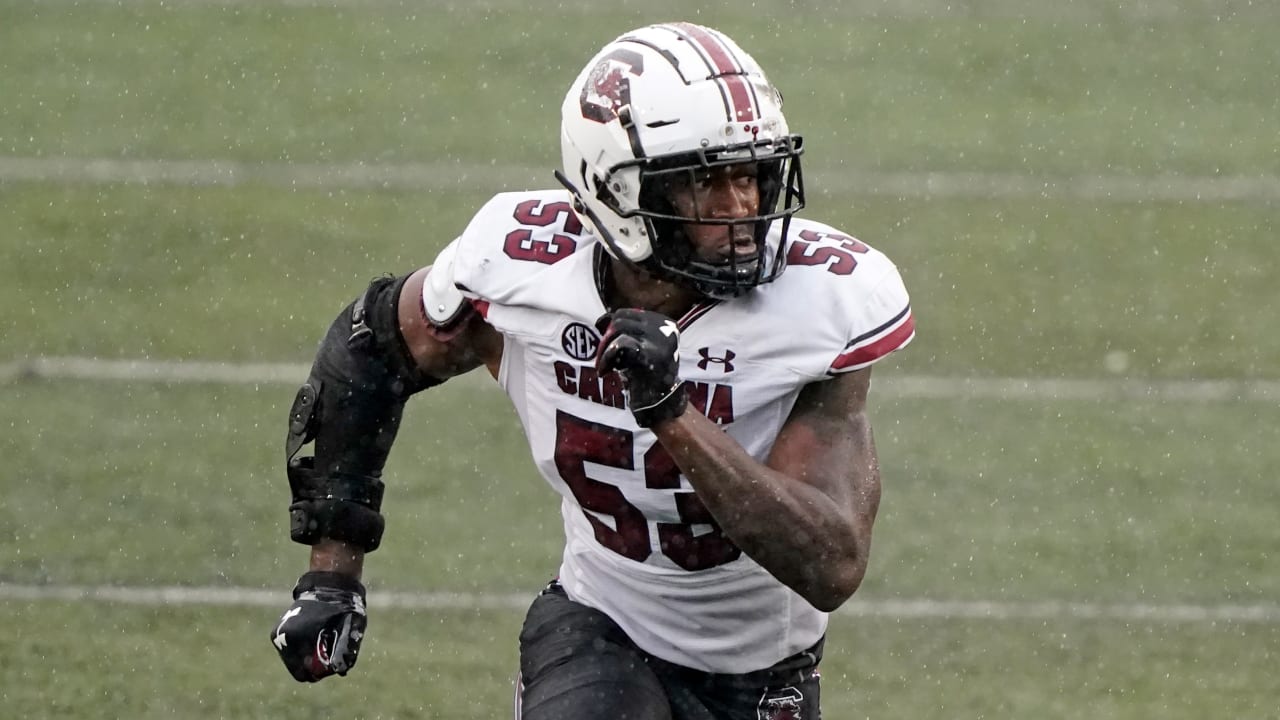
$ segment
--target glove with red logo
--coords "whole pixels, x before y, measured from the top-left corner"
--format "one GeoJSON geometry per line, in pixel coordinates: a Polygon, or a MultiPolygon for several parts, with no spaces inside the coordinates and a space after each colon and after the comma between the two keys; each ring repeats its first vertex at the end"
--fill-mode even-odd
{"type": "Polygon", "coordinates": [[[271,634],[272,642],[289,672],[300,682],[316,682],[333,674],[344,675],[355,665],[367,622],[364,587],[357,579],[342,573],[313,571],[302,575],[293,591],[294,603],[283,615],[271,634]]]}
{"type": "Polygon", "coordinates": [[[629,308],[607,313],[595,322],[602,336],[596,360],[596,368],[601,374],[616,370],[622,376],[630,409],[641,427],[651,427],[658,422],[681,415],[687,407],[687,393],[679,374],[679,331],[675,322],[660,313],[639,309],[629,308]]]}

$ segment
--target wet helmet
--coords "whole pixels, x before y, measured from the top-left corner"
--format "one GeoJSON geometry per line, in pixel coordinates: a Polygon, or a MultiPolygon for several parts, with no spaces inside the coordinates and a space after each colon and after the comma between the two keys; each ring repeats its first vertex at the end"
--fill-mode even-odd
{"type": "Polygon", "coordinates": [[[613,256],[663,278],[686,285],[713,298],[733,297],[776,278],[785,267],[782,241],[791,216],[804,206],[800,165],[802,138],[789,132],[779,91],[770,83],[757,63],[732,40],[716,30],[688,23],[668,23],[632,30],[607,45],[587,64],[568,91],[562,109],[562,168],[556,177],[573,193],[577,210],[613,256]],[[671,188],[721,167],[755,162],[759,202],[756,214],[742,218],[709,218],[695,208],[694,217],[677,213],[671,201],[671,188]],[[753,256],[732,253],[722,262],[697,257],[684,232],[689,224],[748,225],[755,244],[753,256]],[[776,220],[781,232],[769,233],[776,220]]]}

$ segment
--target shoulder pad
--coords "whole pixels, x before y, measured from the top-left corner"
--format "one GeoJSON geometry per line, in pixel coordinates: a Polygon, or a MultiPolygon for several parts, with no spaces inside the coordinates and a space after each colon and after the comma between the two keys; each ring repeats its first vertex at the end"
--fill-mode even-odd
{"type": "Polygon", "coordinates": [[[423,306],[429,322],[438,327],[446,327],[459,319],[469,307],[463,295],[456,287],[453,280],[455,257],[459,240],[455,239],[440,252],[428,273],[423,284],[423,306]]]}
{"type": "Polygon", "coordinates": [[[558,295],[561,289],[547,280],[548,275],[563,271],[569,261],[595,242],[572,208],[571,197],[566,190],[540,190],[500,193],[487,202],[474,216],[458,239],[452,279],[457,288],[468,298],[498,305],[542,305],[533,295],[558,295]]]}
{"type": "Polygon", "coordinates": [[[774,322],[786,323],[795,355],[807,374],[830,375],[862,369],[905,347],[914,339],[915,323],[907,290],[894,263],[881,251],[831,226],[810,220],[795,218],[787,238],[787,269],[778,280],[764,287],[767,295],[779,294],[781,302],[772,303],[774,322]],[[794,313],[796,307],[823,308],[822,312],[794,313]]]}

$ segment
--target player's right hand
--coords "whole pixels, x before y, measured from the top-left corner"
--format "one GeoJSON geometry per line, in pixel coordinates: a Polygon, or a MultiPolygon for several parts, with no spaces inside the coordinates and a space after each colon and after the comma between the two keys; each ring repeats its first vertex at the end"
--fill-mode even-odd
{"type": "Polygon", "coordinates": [[[300,682],[315,682],[334,674],[345,675],[355,664],[367,622],[364,587],[357,579],[342,573],[313,571],[302,575],[293,591],[294,602],[282,616],[271,632],[271,640],[289,672],[300,682]]]}
{"type": "Polygon", "coordinates": [[[679,376],[679,332],[677,324],[666,316],[653,311],[625,307],[597,318],[596,326],[602,335],[595,364],[600,374],[616,371],[622,376],[628,404],[639,425],[648,428],[663,420],[679,416],[687,407],[687,392],[679,376]]]}

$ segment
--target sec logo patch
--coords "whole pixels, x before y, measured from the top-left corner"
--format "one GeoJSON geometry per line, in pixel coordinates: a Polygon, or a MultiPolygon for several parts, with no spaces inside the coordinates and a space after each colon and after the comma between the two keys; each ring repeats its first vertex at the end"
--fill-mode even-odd
{"type": "Polygon", "coordinates": [[[594,360],[596,355],[599,342],[599,337],[594,329],[582,323],[573,322],[566,326],[562,334],[562,349],[571,357],[578,360],[594,360]]]}

